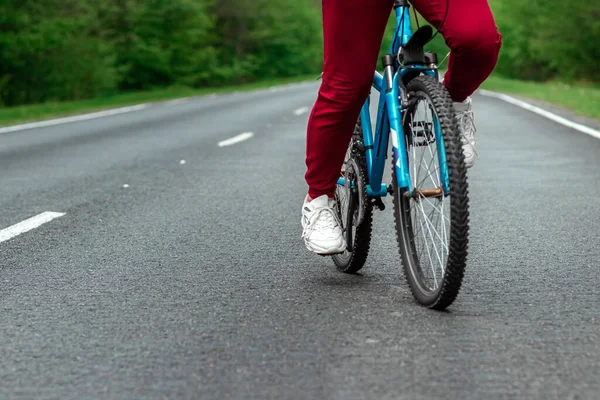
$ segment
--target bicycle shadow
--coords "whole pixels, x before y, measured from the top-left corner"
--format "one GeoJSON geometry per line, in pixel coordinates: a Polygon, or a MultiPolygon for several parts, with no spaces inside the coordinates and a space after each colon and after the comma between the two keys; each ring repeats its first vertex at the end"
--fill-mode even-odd
{"type": "Polygon", "coordinates": [[[395,305],[407,312],[414,312],[435,315],[445,318],[462,317],[470,316],[464,311],[450,307],[444,310],[435,310],[424,307],[416,302],[403,276],[398,276],[370,271],[351,273],[345,273],[337,270],[333,267],[329,267],[326,273],[315,274],[303,279],[303,286],[313,288],[320,288],[329,295],[345,297],[345,290],[353,297],[361,297],[366,304],[374,298],[378,301],[382,293],[392,298],[395,305]]]}

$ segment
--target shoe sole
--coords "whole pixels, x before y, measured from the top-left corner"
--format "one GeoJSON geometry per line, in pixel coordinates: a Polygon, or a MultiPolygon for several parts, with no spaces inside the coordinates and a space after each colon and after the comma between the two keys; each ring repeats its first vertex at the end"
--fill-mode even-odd
{"type": "Polygon", "coordinates": [[[325,256],[330,255],[341,254],[345,252],[346,250],[346,245],[340,246],[341,247],[327,248],[328,249],[316,247],[312,245],[305,241],[305,245],[308,250],[319,255],[325,256]]]}

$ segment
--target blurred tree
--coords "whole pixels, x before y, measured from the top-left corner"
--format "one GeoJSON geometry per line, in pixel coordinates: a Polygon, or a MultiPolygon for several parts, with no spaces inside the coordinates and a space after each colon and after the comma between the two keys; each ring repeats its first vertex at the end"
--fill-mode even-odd
{"type": "Polygon", "coordinates": [[[518,0],[493,0],[492,5],[500,30],[503,35],[503,48],[497,69],[501,74],[512,77],[537,80],[556,78],[567,80],[577,80],[600,81],[600,68],[598,64],[600,57],[600,49],[597,44],[600,40],[600,1],[580,2],[569,2],[554,0],[530,0],[526,2],[518,0]]]}
{"type": "Polygon", "coordinates": [[[114,87],[116,79],[110,45],[89,35],[90,23],[93,19],[93,14],[85,1],[68,1],[48,0],[41,2],[34,0],[4,0],[0,6],[0,104],[8,105],[41,102],[49,100],[81,99],[94,96],[114,87]]]}
{"type": "MultiPolygon", "coordinates": [[[[148,0],[0,0],[0,106],[86,98],[127,90],[142,90],[160,86],[183,85],[195,87],[242,83],[265,78],[284,77],[320,72],[322,60],[321,0],[148,0]]],[[[600,46],[600,5],[599,1],[571,2],[552,0],[489,0],[503,37],[503,47],[496,71],[510,77],[538,80],[550,79],[600,81],[600,46]]],[[[439,34],[427,48],[437,52],[441,61],[449,51],[439,34]]],[[[387,52],[394,21],[392,13],[380,54],[387,52]]],[[[419,16],[420,24],[427,23],[419,16]]]]}

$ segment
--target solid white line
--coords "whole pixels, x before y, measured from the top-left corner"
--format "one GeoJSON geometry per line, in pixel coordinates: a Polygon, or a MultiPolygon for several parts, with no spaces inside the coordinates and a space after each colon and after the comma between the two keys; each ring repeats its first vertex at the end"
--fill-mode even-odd
{"type": "Polygon", "coordinates": [[[504,94],[481,89],[478,92],[484,96],[496,98],[525,109],[535,113],[568,127],[589,135],[598,139],[600,139],[600,131],[578,123],[569,120],[553,113],[520,100],[504,94]]]}
{"type": "Polygon", "coordinates": [[[294,113],[297,116],[299,116],[308,112],[309,110],[309,108],[307,107],[302,107],[295,110],[294,113]]]}
{"type": "MultiPolygon", "coordinates": [[[[142,104],[118,108],[102,111],[48,120],[11,126],[0,128],[0,134],[39,128],[89,120],[99,118],[142,110],[152,106],[151,102],[142,104]]],[[[274,92],[291,88],[300,87],[310,83],[309,82],[293,85],[283,85],[272,87],[268,90],[274,92]]],[[[176,99],[165,102],[168,105],[177,105],[193,100],[190,98],[183,98],[181,99],[176,99]]],[[[208,99],[213,99],[218,97],[218,95],[214,93],[213,94],[207,95],[208,99]]],[[[229,94],[236,96],[241,94],[238,90],[229,94]]]]}
{"type": "Polygon", "coordinates": [[[49,212],[44,212],[40,214],[18,223],[0,231],[0,243],[11,239],[19,235],[29,231],[36,228],[57,218],[61,217],[65,215],[65,213],[49,212]]]}
{"type": "Polygon", "coordinates": [[[133,112],[148,108],[150,105],[146,103],[138,105],[113,109],[109,110],[91,113],[68,117],[24,124],[0,128],[0,134],[38,128],[51,126],[94,119],[109,116],[133,112]]]}
{"type": "Polygon", "coordinates": [[[245,132],[230,138],[222,141],[218,143],[219,148],[220,147],[229,146],[249,139],[253,137],[255,133],[249,132],[245,132]]]}

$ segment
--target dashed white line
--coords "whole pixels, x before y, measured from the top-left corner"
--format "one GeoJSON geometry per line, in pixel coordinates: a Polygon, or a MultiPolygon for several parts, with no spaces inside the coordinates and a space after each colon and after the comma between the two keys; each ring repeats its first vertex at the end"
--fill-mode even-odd
{"type": "Polygon", "coordinates": [[[138,105],[113,109],[109,110],[91,113],[68,117],[49,120],[6,127],[4,128],[0,128],[0,134],[51,126],[94,119],[104,117],[132,112],[142,110],[148,108],[151,104],[146,103],[138,105]]]}
{"type": "Polygon", "coordinates": [[[299,108],[294,111],[294,115],[299,116],[308,112],[309,110],[309,108],[307,107],[302,107],[300,108],[299,108]]]}
{"type": "Polygon", "coordinates": [[[496,98],[530,111],[568,127],[589,135],[598,139],[600,139],[600,131],[578,123],[576,123],[553,113],[520,100],[504,94],[481,89],[479,93],[484,96],[496,98]]]}
{"type": "Polygon", "coordinates": [[[221,141],[218,144],[219,147],[223,147],[233,145],[249,139],[253,137],[255,133],[251,132],[245,132],[231,138],[221,141]]]}
{"type": "Polygon", "coordinates": [[[0,243],[11,239],[19,235],[29,231],[36,228],[57,218],[61,217],[65,215],[65,213],[51,212],[44,212],[40,214],[4,229],[0,231],[0,243]]]}

